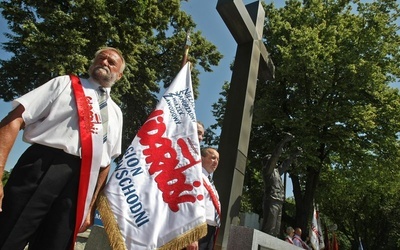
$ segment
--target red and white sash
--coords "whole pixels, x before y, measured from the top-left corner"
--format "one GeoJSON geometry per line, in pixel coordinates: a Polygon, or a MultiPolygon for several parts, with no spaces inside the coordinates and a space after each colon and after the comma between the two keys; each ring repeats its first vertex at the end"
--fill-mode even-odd
{"type": "Polygon", "coordinates": [[[207,178],[203,178],[203,184],[206,189],[209,193],[212,200],[212,202],[220,218],[221,216],[220,204],[216,194],[215,193],[212,187],[208,182],[209,181],[205,179],[207,178]]]}
{"type": "Polygon", "coordinates": [[[100,167],[103,146],[102,135],[102,126],[101,121],[99,124],[100,111],[97,98],[96,91],[88,86],[90,82],[86,81],[80,81],[79,77],[74,75],[70,75],[73,91],[76,101],[77,110],[79,118],[79,128],[81,147],[81,165],[77,206],[75,231],[73,237],[74,243],[76,238],[78,231],[87,215],[92,198],[96,185],[100,167]]]}
{"type": "MultiPolygon", "coordinates": [[[[207,178],[203,178],[203,184],[206,189],[209,193],[212,200],[213,204],[220,219],[221,221],[221,209],[219,200],[216,194],[215,193],[211,183],[209,185],[209,181],[207,178]]],[[[218,225],[215,234],[213,249],[214,249],[219,232],[219,227],[218,225]]]]}
{"type": "Polygon", "coordinates": [[[289,236],[287,236],[285,241],[291,244],[295,244],[294,243],[291,237],[289,236]]]}

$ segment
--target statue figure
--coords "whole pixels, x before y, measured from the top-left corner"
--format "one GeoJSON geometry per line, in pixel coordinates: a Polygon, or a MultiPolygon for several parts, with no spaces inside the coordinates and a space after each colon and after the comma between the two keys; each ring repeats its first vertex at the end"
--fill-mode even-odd
{"type": "Polygon", "coordinates": [[[263,216],[262,231],[273,236],[277,237],[280,231],[282,214],[282,208],[285,197],[285,192],[283,183],[281,177],[281,175],[288,171],[293,161],[302,153],[302,149],[298,148],[286,159],[282,163],[278,165],[278,161],[285,145],[295,138],[290,133],[286,133],[284,138],[279,143],[271,154],[265,156],[263,160],[263,173],[264,187],[263,210],[263,216]]]}

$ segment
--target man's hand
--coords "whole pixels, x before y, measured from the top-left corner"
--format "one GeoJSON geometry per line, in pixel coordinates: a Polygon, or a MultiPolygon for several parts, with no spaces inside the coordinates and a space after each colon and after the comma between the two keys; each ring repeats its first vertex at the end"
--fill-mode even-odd
{"type": "Polygon", "coordinates": [[[186,247],[186,250],[198,250],[198,241],[196,241],[192,243],[186,247]]]}
{"type": "Polygon", "coordinates": [[[89,206],[89,211],[80,229],[79,228],[79,233],[81,233],[85,231],[91,226],[94,224],[94,219],[96,207],[96,202],[100,193],[100,191],[104,188],[110,168],[110,164],[108,166],[104,168],[100,168],[95,190],[93,195],[92,200],[89,206]]]}
{"type": "Polygon", "coordinates": [[[84,232],[90,227],[94,224],[94,212],[90,211],[86,217],[83,223],[78,232],[78,233],[82,233],[84,232]]]}

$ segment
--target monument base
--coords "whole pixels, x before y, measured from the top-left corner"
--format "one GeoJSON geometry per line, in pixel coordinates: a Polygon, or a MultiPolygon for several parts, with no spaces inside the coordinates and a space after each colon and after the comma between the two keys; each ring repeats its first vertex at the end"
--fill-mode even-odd
{"type": "Polygon", "coordinates": [[[232,250],[297,250],[302,248],[293,245],[285,241],[272,236],[255,229],[241,226],[237,226],[231,225],[227,249],[232,250]]]}

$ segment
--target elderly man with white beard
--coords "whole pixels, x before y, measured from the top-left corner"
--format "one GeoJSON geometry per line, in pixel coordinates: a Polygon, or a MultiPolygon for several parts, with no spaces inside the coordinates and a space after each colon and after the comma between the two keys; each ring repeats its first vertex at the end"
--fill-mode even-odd
{"type": "Polygon", "coordinates": [[[9,179],[4,189],[0,181],[0,249],[22,250],[29,243],[29,249],[72,249],[78,232],[83,232],[93,224],[96,198],[106,181],[112,159],[121,154],[122,120],[122,111],[110,97],[111,87],[122,77],[125,66],[125,61],[119,49],[105,47],[97,51],[88,72],[90,77],[86,79],[71,75],[59,76],[18,98],[12,102],[13,110],[0,122],[0,177],[2,177],[8,156],[20,129],[24,129],[23,140],[32,144],[21,156],[12,171],[9,179]]]}

